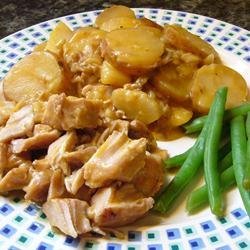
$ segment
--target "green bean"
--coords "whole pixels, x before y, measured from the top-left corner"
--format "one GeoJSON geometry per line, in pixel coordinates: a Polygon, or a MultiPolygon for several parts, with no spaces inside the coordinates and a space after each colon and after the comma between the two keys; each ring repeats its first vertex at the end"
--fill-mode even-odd
{"type": "Polygon", "coordinates": [[[222,159],[221,159],[218,165],[219,166],[219,170],[220,172],[225,170],[226,169],[230,166],[232,165],[232,152],[230,152],[222,159]]]}
{"type": "Polygon", "coordinates": [[[244,175],[243,184],[244,188],[250,191],[250,112],[247,113],[246,126],[247,143],[247,147],[246,162],[245,171],[244,175]]]}
{"type": "Polygon", "coordinates": [[[227,94],[227,89],[228,88],[224,87],[219,89],[216,93],[215,100],[213,104],[210,109],[208,116],[208,121],[211,121],[210,125],[208,129],[207,137],[205,145],[204,156],[204,174],[206,185],[207,185],[209,202],[212,213],[218,216],[222,216],[224,212],[224,206],[223,199],[221,191],[220,178],[218,168],[218,151],[223,123],[223,119],[227,94]]]}
{"type": "Polygon", "coordinates": [[[235,178],[243,203],[248,214],[250,217],[250,192],[247,191],[243,186],[243,181],[246,163],[246,158],[247,144],[245,126],[244,121],[244,117],[241,115],[232,119],[230,124],[231,126],[231,135],[232,153],[233,165],[235,178]]]}
{"type": "Polygon", "coordinates": [[[183,126],[185,130],[185,133],[188,134],[195,133],[201,131],[201,130],[203,127],[207,119],[207,115],[206,115],[199,117],[191,121],[184,125],[183,126]]]}
{"type": "MultiPolygon", "coordinates": [[[[158,211],[162,213],[166,213],[172,206],[176,199],[185,188],[192,180],[198,171],[202,163],[203,159],[205,144],[206,139],[209,126],[214,121],[208,119],[203,128],[194,145],[191,149],[185,161],[179,171],[171,181],[155,200],[154,210],[158,211]]],[[[216,95],[216,97],[212,103],[217,103],[217,99],[221,96],[216,95]]]]}
{"type": "Polygon", "coordinates": [[[176,199],[186,186],[190,183],[197,172],[202,163],[203,159],[204,149],[208,126],[204,126],[194,145],[191,149],[189,154],[182,166],[178,172],[169,184],[163,191],[156,199],[154,210],[164,213],[168,211],[171,207],[176,199]]]}
{"type": "MultiPolygon", "coordinates": [[[[238,115],[244,115],[248,112],[250,111],[250,103],[245,103],[235,108],[234,108],[226,110],[225,113],[224,117],[224,121],[229,121],[234,117],[238,115]]],[[[183,126],[186,131],[186,134],[196,133],[197,132],[201,131],[201,130],[205,123],[207,118],[207,115],[204,116],[200,117],[199,117],[195,119],[183,126]]]]}
{"type": "MultiPolygon", "coordinates": [[[[188,197],[186,205],[186,209],[188,212],[188,213],[192,214],[194,213],[203,207],[208,204],[208,193],[207,186],[205,185],[193,191],[188,197]]],[[[233,166],[230,166],[230,167],[223,171],[220,178],[221,178],[221,183],[222,191],[226,191],[227,190],[235,184],[235,180],[233,166]]]]}
{"type": "Polygon", "coordinates": [[[170,168],[179,167],[183,164],[187,157],[190,152],[191,149],[189,149],[183,153],[169,158],[165,160],[164,159],[164,164],[165,168],[169,169],[170,168]]]}
{"type": "Polygon", "coordinates": [[[231,143],[229,139],[228,141],[228,133],[227,135],[227,139],[226,137],[227,141],[225,142],[223,142],[225,143],[221,145],[219,151],[219,160],[222,160],[227,154],[231,152],[231,143]]]}
{"type": "MultiPolygon", "coordinates": [[[[232,152],[229,152],[224,158],[220,160],[219,165],[219,169],[218,169],[221,175],[221,181],[222,191],[226,190],[234,184],[235,184],[235,180],[234,175],[232,164],[232,152]]],[[[199,188],[191,193],[188,198],[186,206],[188,213],[192,213],[200,209],[200,208],[208,203],[208,200],[207,187],[205,184],[203,187],[199,188]]]]}
{"type": "MultiPolygon", "coordinates": [[[[175,167],[179,167],[183,164],[187,157],[190,152],[191,148],[188,149],[188,150],[183,153],[169,158],[164,161],[164,165],[166,169],[175,168],[175,167]]],[[[221,146],[220,150],[219,151],[219,160],[223,159],[230,151],[231,149],[231,145],[229,140],[228,142],[221,146]]]]}

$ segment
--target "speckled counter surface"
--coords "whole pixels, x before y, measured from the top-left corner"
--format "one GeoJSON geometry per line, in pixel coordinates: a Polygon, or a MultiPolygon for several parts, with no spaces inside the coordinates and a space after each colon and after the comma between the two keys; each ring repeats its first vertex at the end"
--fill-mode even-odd
{"type": "Polygon", "coordinates": [[[186,11],[208,16],[232,23],[246,29],[250,30],[250,0],[164,0],[166,1],[158,0],[142,0],[106,1],[84,0],[4,0],[0,0],[0,39],[12,33],[37,23],[57,17],[75,13],[105,8],[113,4],[121,4],[133,7],[148,7],[168,9],[186,11]]]}

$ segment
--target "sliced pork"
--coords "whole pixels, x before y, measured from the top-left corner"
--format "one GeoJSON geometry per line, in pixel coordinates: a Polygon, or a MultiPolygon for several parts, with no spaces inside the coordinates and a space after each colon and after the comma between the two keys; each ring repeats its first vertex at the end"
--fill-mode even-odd
{"type": "Polygon", "coordinates": [[[31,174],[31,179],[28,185],[23,189],[26,193],[24,197],[27,200],[33,201],[38,203],[45,202],[47,199],[48,192],[50,184],[50,182],[52,174],[52,170],[48,169],[41,171],[32,171],[31,174]]]}
{"type": "Polygon", "coordinates": [[[63,198],[65,199],[52,199],[43,204],[42,210],[46,215],[51,225],[59,228],[62,232],[75,238],[80,234],[86,233],[92,230],[89,219],[88,220],[87,214],[88,204],[84,201],[76,199],[63,198]]]}
{"type": "Polygon", "coordinates": [[[0,193],[5,192],[22,189],[23,188],[27,185],[30,179],[29,169],[31,169],[27,166],[19,166],[21,167],[14,168],[9,171],[0,181],[0,193]]]}
{"type": "Polygon", "coordinates": [[[6,167],[8,163],[8,145],[4,143],[0,143],[0,179],[3,176],[4,170],[6,167]]]}
{"type": "Polygon", "coordinates": [[[64,175],[69,175],[70,173],[70,169],[69,165],[65,159],[64,157],[64,153],[72,151],[75,147],[77,141],[77,137],[75,132],[74,131],[70,131],[65,134],[59,138],[50,145],[48,149],[48,153],[46,157],[47,160],[53,170],[58,169],[58,168],[63,170],[64,175]]]}
{"type": "Polygon", "coordinates": [[[56,129],[63,130],[67,131],[73,129],[94,128],[98,126],[99,120],[99,112],[101,105],[100,101],[88,100],[83,98],[79,98],[72,96],[68,96],[67,98],[65,94],[61,94],[59,95],[52,95],[49,99],[42,119],[42,123],[47,124],[56,129]]]}
{"type": "Polygon", "coordinates": [[[11,144],[12,146],[12,152],[15,153],[20,153],[26,151],[37,149],[47,148],[52,142],[59,138],[60,134],[60,132],[59,131],[55,129],[51,129],[50,127],[46,125],[42,125],[38,124],[39,125],[35,125],[34,132],[34,136],[24,139],[18,139],[12,140],[11,144]],[[49,127],[47,131],[43,126],[44,126],[49,127]]]}
{"type": "Polygon", "coordinates": [[[84,166],[84,178],[86,181],[86,185],[92,188],[96,188],[101,187],[108,185],[113,181],[122,181],[127,182],[131,181],[138,171],[144,167],[145,161],[145,156],[147,139],[143,138],[136,140],[132,140],[128,138],[125,134],[120,132],[114,131],[102,145],[98,149],[88,162],[84,166]]]}
{"type": "Polygon", "coordinates": [[[160,190],[164,183],[164,171],[162,158],[158,155],[149,153],[147,152],[145,160],[145,165],[137,174],[134,178],[132,182],[134,184],[135,188],[141,192],[146,196],[154,196],[160,190]]]}
{"type": "Polygon", "coordinates": [[[53,171],[51,178],[50,186],[49,187],[47,200],[53,199],[54,198],[58,198],[62,197],[62,196],[65,192],[66,191],[64,183],[64,177],[63,173],[61,169],[55,169],[57,170],[53,171]]]}
{"type": "Polygon", "coordinates": [[[101,227],[116,227],[126,225],[133,222],[141,217],[147,213],[149,209],[153,208],[154,201],[152,197],[146,198],[140,193],[136,190],[132,184],[126,184],[123,186],[118,188],[113,186],[99,189],[96,194],[92,197],[91,204],[89,211],[90,218],[94,221],[95,224],[101,227]]]}
{"type": "Polygon", "coordinates": [[[65,152],[64,155],[64,159],[73,167],[80,167],[92,157],[92,155],[96,152],[97,148],[96,146],[88,146],[84,148],[79,147],[76,151],[70,152],[65,152]]]}
{"type": "Polygon", "coordinates": [[[0,131],[0,142],[3,142],[8,141],[15,138],[19,138],[25,136],[26,136],[32,133],[34,125],[34,116],[33,112],[32,107],[31,105],[27,105],[22,108],[16,112],[13,113],[8,120],[5,126],[6,127],[1,128],[0,131]]]}

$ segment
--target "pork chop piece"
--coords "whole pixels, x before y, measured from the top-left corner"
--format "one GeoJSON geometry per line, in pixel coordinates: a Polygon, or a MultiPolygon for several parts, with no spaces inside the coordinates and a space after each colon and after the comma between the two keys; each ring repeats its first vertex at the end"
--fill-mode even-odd
{"type": "Polygon", "coordinates": [[[32,166],[35,170],[40,171],[47,169],[50,169],[51,167],[47,159],[46,158],[42,158],[40,159],[35,160],[32,162],[32,166]]]}
{"type": "Polygon", "coordinates": [[[50,185],[49,187],[47,200],[49,200],[54,198],[58,198],[62,197],[62,196],[65,192],[66,191],[64,181],[64,177],[63,173],[61,169],[55,169],[57,170],[53,171],[50,181],[50,185]]]}
{"type": "Polygon", "coordinates": [[[99,137],[96,138],[96,144],[98,147],[104,143],[111,134],[115,131],[122,132],[127,135],[128,135],[129,123],[128,121],[117,119],[118,120],[114,120],[109,123],[108,126],[99,137]]]}
{"type": "Polygon", "coordinates": [[[130,122],[129,127],[128,136],[132,139],[146,138],[148,142],[147,145],[147,150],[151,152],[157,148],[157,144],[155,139],[152,133],[147,126],[147,125],[142,122],[138,120],[134,120],[130,122]]]}
{"type": "Polygon", "coordinates": [[[51,144],[50,145],[48,149],[48,153],[46,156],[46,158],[52,169],[55,170],[59,168],[63,170],[64,175],[70,175],[70,169],[69,165],[65,159],[64,158],[64,154],[73,150],[75,147],[77,141],[77,137],[75,131],[70,131],[65,134],[59,138],[51,144]]]}
{"type": "Polygon", "coordinates": [[[46,215],[49,221],[50,225],[54,226],[60,229],[64,233],[74,238],[81,234],[89,232],[92,230],[89,219],[88,220],[87,213],[88,206],[87,202],[76,199],[65,198],[63,199],[58,198],[56,199],[52,199],[43,204],[42,210],[46,215]]]}
{"type": "Polygon", "coordinates": [[[69,197],[78,198],[85,201],[89,202],[91,197],[96,190],[96,189],[91,188],[86,185],[85,184],[85,179],[84,181],[82,170],[83,172],[83,168],[80,169],[73,172],[70,176],[66,176],[64,180],[65,186],[68,193],[69,197]]]}
{"type": "Polygon", "coordinates": [[[104,227],[114,227],[123,226],[131,223],[135,221],[143,216],[153,207],[154,201],[152,197],[145,198],[141,193],[136,190],[132,184],[126,184],[118,188],[113,186],[99,189],[96,194],[92,197],[91,202],[91,206],[89,210],[89,216],[97,226],[104,227]]]}
{"type": "Polygon", "coordinates": [[[94,128],[98,126],[99,120],[99,111],[101,106],[101,102],[93,100],[87,100],[84,98],[79,98],[72,96],[67,96],[63,93],[59,95],[51,95],[46,106],[42,120],[42,123],[49,125],[56,129],[63,130],[67,131],[73,129],[94,128]]]}
{"type": "Polygon", "coordinates": [[[14,153],[20,153],[26,151],[37,149],[47,148],[52,142],[59,138],[60,134],[61,134],[58,130],[54,129],[53,129],[47,125],[40,124],[36,124],[34,128],[33,134],[35,134],[33,136],[25,139],[16,139],[11,141],[12,151],[14,153]]]}
{"type": "Polygon", "coordinates": [[[79,168],[92,157],[92,155],[96,152],[97,148],[96,146],[87,146],[84,148],[79,147],[76,151],[69,152],[65,152],[64,154],[64,158],[71,166],[72,167],[79,168]]]}
{"type": "Polygon", "coordinates": [[[19,166],[21,167],[14,168],[9,171],[0,181],[0,192],[6,192],[16,190],[20,190],[28,184],[30,179],[29,169],[31,169],[27,166],[19,166]]]}
{"type": "Polygon", "coordinates": [[[146,151],[145,165],[137,174],[132,181],[132,182],[137,190],[144,194],[146,197],[153,196],[159,192],[164,183],[164,173],[163,160],[159,155],[147,152],[146,151]]]}
{"type": "Polygon", "coordinates": [[[48,101],[45,106],[43,112],[41,119],[41,122],[42,124],[46,124],[56,129],[62,130],[62,127],[61,122],[63,118],[63,105],[65,98],[66,100],[66,96],[65,94],[57,95],[56,94],[50,96],[48,101]]]}
{"type": "Polygon", "coordinates": [[[96,188],[105,186],[109,185],[113,181],[117,181],[130,182],[140,169],[144,168],[145,162],[145,156],[147,140],[143,138],[137,140],[133,140],[129,139],[127,135],[118,131],[114,131],[103,144],[99,147],[97,151],[83,167],[84,169],[84,177],[86,185],[92,188],[96,188]]]}
{"type": "Polygon", "coordinates": [[[31,105],[27,105],[22,108],[16,112],[13,113],[8,120],[5,126],[0,131],[0,142],[4,142],[13,139],[17,138],[31,134],[34,126],[34,117],[33,110],[31,105]]]}
{"type": "Polygon", "coordinates": [[[0,126],[4,126],[6,122],[9,118],[11,114],[12,114],[15,107],[15,103],[13,102],[7,101],[1,102],[0,100],[0,126]]]}
{"type": "Polygon", "coordinates": [[[32,167],[32,163],[30,159],[30,155],[29,152],[27,152],[19,154],[14,154],[9,150],[8,149],[7,156],[7,164],[5,165],[4,172],[6,173],[11,170],[11,169],[16,168],[23,166],[28,166],[26,167],[30,168],[32,167]]]}
{"type": "Polygon", "coordinates": [[[0,179],[1,179],[4,173],[4,171],[8,163],[8,144],[4,143],[0,143],[0,179]]]}
{"type": "Polygon", "coordinates": [[[24,197],[27,200],[29,200],[40,203],[41,202],[45,202],[47,199],[48,192],[50,184],[52,173],[53,171],[49,169],[44,169],[46,170],[38,171],[34,170],[30,171],[31,176],[30,181],[27,186],[26,185],[23,189],[26,193],[24,197]]]}
{"type": "Polygon", "coordinates": [[[84,173],[84,169],[83,167],[75,171],[73,171],[71,175],[66,177],[65,178],[65,185],[68,192],[72,194],[76,194],[81,187],[85,184],[84,173]]]}

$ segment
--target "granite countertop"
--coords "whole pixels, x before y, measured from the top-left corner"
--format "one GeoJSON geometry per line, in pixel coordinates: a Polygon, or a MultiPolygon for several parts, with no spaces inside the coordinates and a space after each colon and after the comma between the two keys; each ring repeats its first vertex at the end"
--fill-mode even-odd
{"type": "Polygon", "coordinates": [[[14,32],[34,24],[54,18],[70,14],[87,11],[105,8],[113,4],[122,4],[131,7],[151,7],[185,11],[208,16],[228,22],[239,26],[248,30],[250,30],[250,0],[143,0],[106,1],[86,0],[34,0],[0,0],[0,39],[14,32]]]}

